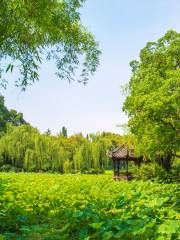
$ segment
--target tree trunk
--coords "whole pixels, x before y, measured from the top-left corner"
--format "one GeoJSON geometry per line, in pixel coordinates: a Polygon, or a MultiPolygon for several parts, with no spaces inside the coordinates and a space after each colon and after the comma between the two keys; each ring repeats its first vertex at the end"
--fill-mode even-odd
{"type": "Polygon", "coordinates": [[[171,163],[172,155],[171,154],[167,154],[167,155],[163,157],[163,167],[168,173],[170,171],[171,167],[171,163]]]}
{"type": "Polygon", "coordinates": [[[167,155],[162,156],[158,156],[157,159],[156,158],[158,164],[161,165],[168,173],[171,169],[172,161],[172,154],[170,153],[165,154],[167,155]]]}

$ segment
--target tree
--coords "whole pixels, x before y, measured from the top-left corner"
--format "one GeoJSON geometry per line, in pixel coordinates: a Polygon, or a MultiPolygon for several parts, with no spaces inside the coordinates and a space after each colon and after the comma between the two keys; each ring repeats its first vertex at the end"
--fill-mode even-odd
{"type": "Polygon", "coordinates": [[[6,127],[7,123],[11,123],[14,126],[18,126],[23,124],[27,124],[27,123],[23,118],[23,114],[21,113],[19,113],[15,110],[8,110],[6,106],[5,107],[4,98],[1,94],[0,96],[0,132],[4,132],[6,131],[6,127]]]}
{"type": "Polygon", "coordinates": [[[131,131],[136,137],[140,149],[148,158],[155,159],[155,158],[163,165],[166,170],[170,169],[173,157],[176,156],[180,148],[180,34],[172,30],[169,31],[161,38],[156,42],[151,42],[147,43],[146,47],[141,50],[139,61],[132,61],[130,64],[132,68],[132,75],[129,83],[127,87],[128,95],[124,103],[123,110],[129,115],[129,126],[131,131]]]}
{"type": "Polygon", "coordinates": [[[51,130],[49,128],[45,131],[45,135],[49,136],[50,134],[51,136],[51,130]]]}
{"type": "MultiPolygon", "coordinates": [[[[16,124],[22,121],[14,121],[14,127],[11,121],[4,120],[6,129],[3,133],[0,139],[0,170],[7,167],[9,169],[19,171],[32,171],[36,172],[43,171],[65,173],[73,173],[78,172],[95,173],[102,172],[103,169],[108,169],[111,164],[110,160],[107,156],[107,151],[115,145],[122,143],[122,137],[117,134],[106,133],[102,134],[98,133],[89,135],[88,139],[81,134],[76,134],[68,137],[67,134],[61,134],[57,136],[50,135],[50,130],[47,130],[46,133],[42,134],[35,128],[34,128],[29,124],[16,124]]],[[[4,105],[3,97],[0,102],[2,106],[1,110],[9,115],[9,110],[4,105]]],[[[65,131],[61,132],[68,132],[64,126],[65,131]]],[[[17,114],[16,110],[13,116],[17,114]]]]}
{"type": "Polygon", "coordinates": [[[21,113],[19,113],[15,110],[11,110],[10,109],[9,114],[7,121],[11,123],[12,123],[13,126],[19,126],[23,124],[27,124],[25,120],[23,118],[23,114],[21,113]]]}
{"type": "Polygon", "coordinates": [[[0,132],[4,132],[6,129],[6,120],[8,116],[9,113],[8,110],[4,104],[4,97],[0,95],[0,132]]]}
{"type": "Polygon", "coordinates": [[[0,82],[2,86],[6,86],[5,76],[7,72],[12,72],[14,68],[18,68],[19,76],[15,81],[15,84],[25,90],[26,86],[39,79],[38,71],[39,67],[43,60],[48,59],[46,60],[54,59],[57,69],[56,75],[60,78],[70,81],[74,80],[74,76],[80,63],[82,63],[81,73],[78,80],[86,83],[89,77],[89,75],[94,73],[99,63],[99,57],[100,51],[98,45],[93,36],[81,23],[80,14],[78,10],[86,0],[53,0],[34,0],[30,1],[24,0],[9,1],[5,0],[1,0],[0,17],[0,82]]]}
{"type": "Polygon", "coordinates": [[[60,135],[61,135],[65,137],[67,137],[67,128],[64,126],[63,125],[60,135]]]}

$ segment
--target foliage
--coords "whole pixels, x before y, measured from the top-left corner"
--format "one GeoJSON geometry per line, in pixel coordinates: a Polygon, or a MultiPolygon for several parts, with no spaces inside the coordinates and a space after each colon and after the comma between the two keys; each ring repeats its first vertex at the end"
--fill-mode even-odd
{"type": "Polygon", "coordinates": [[[139,179],[143,180],[154,179],[156,177],[156,173],[155,164],[151,163],[147,164],[143,163],[140,167],[134,166],[132,170],[133,174],[134,177],[139,180],[139,179]]]}
{"type": "Polygon", "coordinates": [[[0,132],[4,131],[6,127],[6,120],[8,115],[8,111],[4,104],[4,99],[0,94],[0,132]]]}
{"type": "Polygon", "coordinates": [[[174,163],[172,169],[172,174],[176,179],[176,177],[180,179],[180,161],[178,161],[174,163]]]}
{"type": "Polygon", "coordinates": [[[72,81],[78,67],[82,62],[80,71],[79,81],[86,83],[90,74],[94,73],[99,63],[99,57],[100,51],[98,45],[93,36],[81,23],[79,9],[86,0],[52,0],[34,0],[30,1],[16,0],[1,0],[0,17],[0,75],[1,85],[7,85],[4,78],[7,72],[11,72],[17,67],[19,77],[16,79],[15,84],[23,89],[28,85],[39,79],[38,71],[41,61],[53,59],[55,62],[57,69],[56,75],[60,78],[72,81]]]}
{"type": "Polygon", "coordinates": [[[48,135],[50,133],[40,134],[38,130],[28,125],[21,125],[17,127],[9,126],[9,129],[6,134],[1,137],[0,142],[0,165],[4,165],[9,164],[13,167],[19,168],[29,172],[34,171],[38,172],[41,171],[68,173],[86,172],[87,173],[102,173],[104,168],[105,169],[111,168],[111,160],[107,157],[107,152],[114,144],[119,145],[122,141],[122,137],[118,135],[113,139],[111,135],[97,134],[92,140],[89,136],[89,139],[85,138],[81,135],[75,135],[68,137],[63,134],[56,136],[48,135]]]}
{"type": "Polygon", "coordinates": [[[131,131],[136,137],[140,152],[150,159],[158,158],[158,161],[169,171],[171,167],[173,158],[179,150],[180,142],[180,99],[179,95],[180,91],[180,34],[174,31],[168,31],[165,35],[156,42],[151,42],[147,43],[146,47],[141,50],[139,61],[131,61],[132,73],[131,79],[128,85],[128,95],[125,101],[123,109],[129,115],[129,126],[131,131]]]}
{"type": "Polygon", "coordinates": [[[179,239],[179,234],[180,230],[178,208],[178,189],[176,184],[161,184],[154,182],[133,181],[129,182],[125,181],[117,182],[113,181],[111,176],[105,175],[71,175],[43,174],[34,174],[22,173],[20,174],[0,173],[0,189],[1,193],[0,202],[1,207],[0,222],[0,228],[1,236],[8,240],[13,239],[43,239],[41,240],[50,239],[103,239],[107,240],[122,239],[131,239],[136,240],[153,239],[162,240],[179,239]]]}
{"type": "Polygon", "coordinates": [[[5,164],[7,165],[3,165],[1,166],[0,164],[0,172],[20,172],[24,169],[18,168],[17,168],[9,164],[5,164]]]}
{"type": "Polygon", "coordinates": [[[158,164],[152,163],[144,163],[139,167],[135,167],[132,169],[133,177],[139,180],[147,180],[151,179],[153,181],[163,182],[170,183],[174,181],[178,181],[179,179],[179,177],[176,172],[172,170],[169,172],[166,171],[163,167],[158,164]]]}
{"type": "Polygon", "coordinates": [[[45,135],[51,135],[51,130],[48,128],[45,133],[45,135]]]}
{"type": "Polygon", "coordinates": [[[3,132],[5,132],[7,127],[7,123],[11,123],[14,126],[18,126],[22,124],[26,124],[26,122],[23,118],[23,114],[21,113],[19,113],[15,110],[8,110],[4,103],[4,98],[1,94],[0,97],[0,133],[3,132]]]}
{"type": "Polygon", "coordinates": [[[65,136],[63,137],[67,137],[67,128],[64,126],[63,125],[61,132],[60,130],[60,135],[65,136]]]}

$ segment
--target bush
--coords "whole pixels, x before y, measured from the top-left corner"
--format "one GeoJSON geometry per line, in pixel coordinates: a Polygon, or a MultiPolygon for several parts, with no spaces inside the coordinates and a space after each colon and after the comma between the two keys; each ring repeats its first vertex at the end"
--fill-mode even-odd
{"type": "Polygon", "coordinates": [[[168,183],[172,182],[173,178],[173,176],[172,172],[167,172],[163,167],[159,165],[155,165],[156,179],[157,181],[162,182],[168,183]]]}
{"type": "Polygon", "coordinates": [[[146,180],[155,178],[156,174],[155,173],[155,165],[151,163],[147,164],[143,163],[140,167],[135,166],[135,168],[134,166],[132,170],[133,178],[134,176],[137,180],[138,179],[146,180]]]}
{"type": "Polygon", "coordinates": [[[173,172],[169,172],[169,173],[161,166],[157,164],[153,163],[149,163],[147,164],[143,163],[140,167],[134,167],[132,171],[133,175],[136,179],[147,180],[151,179],[152,180],[156,180],[160,182],[164,182],[168,183],[172,182],[173,178],[173,172]]]}
{"type": "Polygon", "coordinates": [[[0,168],[0,172],[19,172],[23,171],[23,169],[15,167],[9,164],[4,164],[6,165],[2,165],[0,168]]]}

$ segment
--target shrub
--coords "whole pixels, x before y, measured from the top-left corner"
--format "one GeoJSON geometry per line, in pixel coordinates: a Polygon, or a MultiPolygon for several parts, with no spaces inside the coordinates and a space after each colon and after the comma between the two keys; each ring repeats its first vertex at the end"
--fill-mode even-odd
{"type": "Polygon", "coordinates": [[[136,177],[134,178],[139,179],[146,180],[155,178],[156,174],[155,173],[155,165],[151,163],[147,164],[143,163],[140,167],[134,166],[132,169],[133,177],[136,177]]]}
{"type": "Polygon", "coordinates": [[[156,180],[160,182],[163,182],[168,183],[172,182],[172,172],[168,172],[161,166],[156,164],[155,166],[156,180]]]}
{"type": "Polygon", "coordinates": [[[153,163],[149,163],[147,164],[143,163],[140,167],[134,167],[132,171],[133,173],[133,177],[137,178],[135,179],[147,180],[151,179],[152,180],[157,180],[157,181],[169,183],[172,182],[173,178],[173,172],[169,172],[169,173],[161,166],[157,164],[153,163]]]}
{"type": "Polygon", "coordinates": [[[9,164],[4,164],[6,165],[2,165],[0,168],[0,172],[21,172],[22,170],[23,169],[19,168],[13,166],[9,164]]]}

